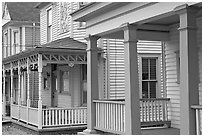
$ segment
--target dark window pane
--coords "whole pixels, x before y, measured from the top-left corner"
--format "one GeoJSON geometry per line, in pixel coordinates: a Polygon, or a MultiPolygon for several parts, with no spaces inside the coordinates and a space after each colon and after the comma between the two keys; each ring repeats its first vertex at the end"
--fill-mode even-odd
{"type": "Polygon", "coordinates": [[[149,69],[148,64],[148,59],[144,59],[143,57],[142,62],[142,80],[146,80],[149,79],[149,75],[148,77],[149,73],[149,71],[148,67],[149,69]]]}
{"type": "Polygon", "coordinates": [[[144,82],[143,80],[142,85],[142,98],[148,98],[148,82],[144,82]]]}
{"type": "Polygon", "coordinates": [[[149,90],[150,88],[150,98],[156,98],[156,82],[149,82],[150,86],[149,90]]]}
{"type": "Polygon", "coordinates": [[[156,78],[156,59],[150,59],[150,78],[151,80],[155,80],[156,78]]]}

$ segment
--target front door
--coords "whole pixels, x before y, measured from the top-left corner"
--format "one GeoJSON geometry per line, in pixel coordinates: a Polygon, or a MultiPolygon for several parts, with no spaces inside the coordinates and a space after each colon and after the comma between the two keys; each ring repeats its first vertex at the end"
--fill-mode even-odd
{"type": "Polygon", "coordinates": [[[56,64],[52,64],[51,67],[51,107],[57,107],[58,106],[58,102],[57,97],[58,97],[57,88],[57,76],[56,71],[57,73],[56,68],[56,64]]]}

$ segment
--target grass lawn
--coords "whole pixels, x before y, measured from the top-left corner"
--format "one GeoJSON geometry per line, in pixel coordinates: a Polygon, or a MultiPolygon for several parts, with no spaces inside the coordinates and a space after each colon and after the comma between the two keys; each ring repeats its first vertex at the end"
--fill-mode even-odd
{"type": "Polygon", "coordinates": [[[26,131],[18,128],[14,126],[11,124],[5,124],[7,125],[2,125],[2,135],[33,135],[33,132],[26,131]]]}

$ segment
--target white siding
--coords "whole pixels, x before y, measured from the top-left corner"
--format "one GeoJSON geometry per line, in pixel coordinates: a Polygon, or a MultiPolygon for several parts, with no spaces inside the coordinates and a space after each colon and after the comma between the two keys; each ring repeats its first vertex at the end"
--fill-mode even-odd
{"type": "Polygon", "coordinates": [[[47,41],[47,14],[46,9],[42,9],[40,13],[40,37],[41,45],[46,43],[47,41]]]}
{"type": "Polygon", "coordinates": [[[171,119],[171,123],[172,127],[174,127],[179,128],[180,120],[180,90],[179,85],[177,82],[177,72],[176,61],[177,63],[176,57],[176,53],[179,49],[179,31],[177,30],[178,26],[178,24],[174,25],[172,25],[170,29],[170,41],[167,42],[165,48],[166,67],[166,83],[167,93],[167,97],[170,98],[171,106],[171,107],[169,110],[169,119],[171,119]]]}

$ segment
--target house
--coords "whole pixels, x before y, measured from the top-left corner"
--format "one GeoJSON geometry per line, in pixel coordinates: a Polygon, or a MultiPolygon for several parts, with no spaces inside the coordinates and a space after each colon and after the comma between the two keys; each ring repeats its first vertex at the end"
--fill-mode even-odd
{"type": "MultiPolygon", "coordinates": [[[[202,3],[192,2],[129,2],[123,3],[105,2],[93,2],[71,14],[73,21],[86,22],[87,43],[87,129],[82,133],[87,134],[92,134],[101,131],[106,133],[123,134],[141,134],[141,124],[145,122],[151,123],[161,121],[168,122],[170,119],[171,127],[179,129],[181,135],[195,134],[201,134],[201,130],[202,92],[202,41],[202,3]],[[101,71],[97,66],[98,62],[97,57],[97,41],[100,39],[121,39],[124,43],[124,66],[125,71],[124,80],[125,91],[122,96],[125,100],[100,99],[100,88],[97,75],[101,71]],[[138,73],[139,69],[138,60],[139,54],[137,50],[139,40],[152,41],[162,41],[164,71],[163,72],[165,95],[163,100],[148,97],[156,97],[150,93],[155,90],[155,81],[154,76],[155,68],[149,64],[155,64],[155,60],[151,58],[142,58],[142,64],[146,64],[142,69],[142,73],[138,73]],[[142,78],[142,86],[139,84],[142,78]]],[[[119,91],[114,92],[117,95],[119,91]]],[[[116,49],[116,52],[120,50],[116,49]]]]}
{"type": "MultiPolygon", "coordinates": [[[[83,28],[83,23],[73,22],[72,21],[68,13],[84,5],[79,5],[79,3],[56,3],[43,2],[41,3],[33,3],[32,9],[38,11],[40,22],[40,36],[40,41],[37,45],[31,44],[33,48],[26,49],[22,52],[12,55],[3,59],[3,81],[8,78],[10,89],[6,88],[7,86],[6,82],[3,82],[3,98],[8,92],[11,99],[10,103],[11,109],[11,117],[13,121],[22,124],[27,127],[32,126],[35,130],[40,131],[44,129],[63,127],[78,126],[77,128],[85,128],[86,122],[86,59],[87,61],[86,52],[86,44],[82,41],[86,41],[82,37],[85,32],[83,28]]],[[[5,101],[3,101],[3,107],[5,107],[5,101]]]]}
{"type": "MultiPolygon", "coordinates": [[[[21,2],[23,3],[13,2],[4,2],[2,5],[2,59],[3,61],[12,56],[19,54],[28,49],[30,49],[40,44],[40,25],[39,10],[33,9],[32,7],[37,4],[32,2],[31,3],[21,2]]],[[[6,74],[5,76],[4,74],[5,88],[6,92],[4,93],[3,97],[5,97],[3,102],[7,104],[2,105],[7,107],[7,111],[3,110],[4,115],[9,115],[10,113],[10,108],[11,94],[10,90],[11,90],[11,75],[13,75],[13,79],[12,81],[14,81],[13,90],[17,89],[17,80],[18,78],[16,74],[10,74],[10,68],[4,68],[8,70],[8,71],[3,70],[6,74]]],[[[6,107],[1,107],[4,108],[6,107]]]]}

